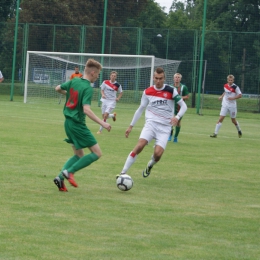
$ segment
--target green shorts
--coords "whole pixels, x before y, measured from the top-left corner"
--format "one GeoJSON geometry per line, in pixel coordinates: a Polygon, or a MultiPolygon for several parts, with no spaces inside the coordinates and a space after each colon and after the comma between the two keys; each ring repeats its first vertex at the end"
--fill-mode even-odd
{"type": "Polygon", "coordinates": [[[97,142],[95,138],[85,124],[80,124],[70,119],[66,118],[64,124],[65,131],[68,138],[63,141],[67,141],[66,142],[74,145],[76,150],[81,149],[88,147],[92,147],[93,145],[97,144],[97,142]]]}

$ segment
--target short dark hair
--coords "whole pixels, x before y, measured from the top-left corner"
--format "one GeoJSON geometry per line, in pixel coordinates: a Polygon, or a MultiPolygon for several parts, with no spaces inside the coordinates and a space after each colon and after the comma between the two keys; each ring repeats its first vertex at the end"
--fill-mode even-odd
{"type": "Polygon", "coordinates": [[[161,67],[157,67],[155,70],[156,73],[158,74],[162,74],[163,73],[165,77],[165,73],[163,68],[161,67]]]}

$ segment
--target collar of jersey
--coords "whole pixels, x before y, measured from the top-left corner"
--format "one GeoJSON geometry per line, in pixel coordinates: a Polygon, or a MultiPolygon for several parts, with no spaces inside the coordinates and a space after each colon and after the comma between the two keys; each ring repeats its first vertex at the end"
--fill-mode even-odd
{"type": "Polygon", "coordinates": [[[157,85],[153,85],[155,90],[160,91],[162,91],[165,87],[166,84],[163,84],[163,87],[159,89],[155,86],[157,85]]]}

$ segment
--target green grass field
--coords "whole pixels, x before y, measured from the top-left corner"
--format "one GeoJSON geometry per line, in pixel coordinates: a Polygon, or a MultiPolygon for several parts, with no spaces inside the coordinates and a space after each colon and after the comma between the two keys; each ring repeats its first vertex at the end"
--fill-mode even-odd
{"type": "MultiPolygon", "coordinates": [[[[56,259],[184,259],[198,260],[205,259],[260,259],[260,176],[259,172],[260,130],[260,114],[238,112],[238,117],[244,136],[239,140],[235,127],[231,123],[230,118],[226,117],[217,139],[212,139],[208,136],[213,132],[218,118],[219,109],[199,117],[191,108],[185,115],[178,143],[169,143],[161,160],[153,169],[149,178],[142,178],[142,171],[150,158],[153,150],[153,143],[146,147],[128,173],[134,180],[134,186],[129,192],[122,192],[116,186],[115,176],[120,172],[127,156],[136,143],[144,122],[144,115],[138,122],[127,140],[123,135],[138,105],[132,105],[127,109],[121,104],[116,111],[118,115],[116,123],[111,120],[112,128],[110,133],[105,131],[101,136],[96,135],[99,126],[87,119],[87,124],[95,135],[103,151],[103,155],[99,160],[88,167],[76,173],[75,177],[79,185],[77,189],[68,185],[69,192],[65,193],[59,192],[52,180],[59,172],[63,164],[72,154],[72,150],[63,140],[65,136],[63,126],[62,104],[24,104],[20,102],[0,101],[0,126],[1,151],[0,161],[1,183],[0,260],[56,259]]],[[[91,108],[100,116],[100,109],[95,102],[91,108]]]]}

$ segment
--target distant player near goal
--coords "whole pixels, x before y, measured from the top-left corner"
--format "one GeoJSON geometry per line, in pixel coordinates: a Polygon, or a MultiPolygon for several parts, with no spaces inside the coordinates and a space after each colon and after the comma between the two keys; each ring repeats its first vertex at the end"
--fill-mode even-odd
{"type": "Polygon", "coordinates": [[[79,68],[78,66],[75,66],[75,71],[72,75],[71,73],[70,80],[71,80],[76,77],[83,77],[83,75],[84,74],[80,73],[79,68]]]}
{"type": "Polygon", "coordinates": [[[0,83],[4,81],[4,78],[1,71],[0,72],[0,83]]]}
{"type": "MultiPolygon", "coordinates": [[[[116,106],[116,102],[118,102],[122,96],[123,94],[122,86],[116,81],[117,77],[117,72],[115,71],[111,71],[110,76],[110,80],[104,80],[100,87],[101,89],[101,99],[102,105],[101,109],[102,113],[103,121],[106,122],[108,118],[113,118],[113,121],[116,121],[116,113],[112,113],[116,106]],[[117,93],[119,93],[118,97],[117,93]]],[[[101,125],[97,134],[101,134],[102,132],[103,127],[101,125]]]]}
{"type": "MultiPolygon", "coordinates": [[[[175,73],[173,79],[174,83],[173,87],[175,87],[178,93],[182,98],[185,101],[189,99],[189,92],[187,86],[181,83],[182,75],[179,73],[175,73]]],[[[181,122],[182,118],[179,119],[177,126],[176,124],[173,141],[175,143],[179,142],[178,141],[178,137],[181,127],[181,122]]],[[[176,116],[179,111],[180,107],[176,102],[174,112],[174,113],[176,116]]],[[[168,141],[171,141],[173,133],[173,126],[171,132],[168,141]]]]}
{"type": "Polygon", "coordinates": [[[153,74],[154,84],[151,86],[144,90],[139,108],[137,109],[129,126],[124,135],[128,137],[134,126],[141,116],[143,111],[145,110],[145,124],[140,135],[138,142],[127,158],[124,166],[120,174],[126,174],[131,165],[137,160],[137,156],[150,141],[155,140],[155,144],[153,154],[151,158],[143,172],[143,177],[148,177],[150,174],[153,167],[160,159],[163,154],[167,144],[172,125],[176,125],[187,109],[187,106],[178,93],[176,89],[164,83],[165,79],[165,72],[161,67],[157,67],[153,74]],[[181,108],[176,116],[173,116],[174,105],[176,101],[179,104],[181,108]]]}
{"type": "Polygon", "coordinates": [[[238,132],[238,137],[241,138],[242,136],[242,132],[239,124],[237,120],[236,121],[237,110],[237,106],[236,99],[242,98],[242,94],[240,89],[234,82],[235,77],[232,75],[228,75],[227,78],[227,82],[224,86],[224,93],[217,99],[222,100],[222,105],[220,113],[220,116],[215,128],[215,132],[209,137],[216,138],[223,121],[226,115],[229,113],[232,122],[235,126],[238,132]]]}

